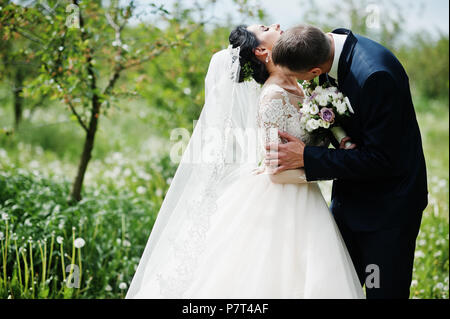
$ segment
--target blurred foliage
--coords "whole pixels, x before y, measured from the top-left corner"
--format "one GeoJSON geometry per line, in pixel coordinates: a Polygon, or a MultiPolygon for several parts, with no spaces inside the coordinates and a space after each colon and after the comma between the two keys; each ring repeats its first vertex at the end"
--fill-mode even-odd
{"type": "Polygon", "coordinates": [[[448,102],[449,78],[449,36],[441,33],[438,39],[434,40],[432,36],[426,33],[417,33],[409,43],[398,50],[397,55],[403,64],[415,89],[426,97],[431,99],[442,98],[448,102]]]}

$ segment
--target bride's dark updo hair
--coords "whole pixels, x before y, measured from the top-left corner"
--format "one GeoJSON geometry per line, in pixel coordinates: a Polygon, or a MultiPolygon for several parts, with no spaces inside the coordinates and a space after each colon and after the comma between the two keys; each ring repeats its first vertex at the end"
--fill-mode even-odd
{"type": "Polygon", "coordinates": [[[260,45],[260,41],[257,38],[255,34],[247,30],[247,25],[240,25],[230,32],[229,41],[233,48],[240,47],[240,60],[241,70],[239,76],[239,82],[243,82],[248,74],[244,71],[247,70],[248,71],[255,81],[261,84],[264,84],[269,76],[269,74],[264,63],[258,60],[254,53],[254,49],[255,49],[260,45]]]}

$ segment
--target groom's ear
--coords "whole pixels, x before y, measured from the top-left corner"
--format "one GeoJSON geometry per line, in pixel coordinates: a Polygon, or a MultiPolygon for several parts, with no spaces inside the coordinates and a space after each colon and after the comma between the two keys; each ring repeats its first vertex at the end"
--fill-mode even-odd
{"type": "Polygon", "coordinates": [[[322,69],[318,67],[314,68],[313,68],[308,72],[311,73],[313,76],[314,74],[314,77],[320,76],[322,73],[322,69]]]}

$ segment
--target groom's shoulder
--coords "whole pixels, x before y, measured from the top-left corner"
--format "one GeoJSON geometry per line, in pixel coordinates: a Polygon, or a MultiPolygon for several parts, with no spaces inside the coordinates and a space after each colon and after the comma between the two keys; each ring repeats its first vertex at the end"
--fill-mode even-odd
{"type": "Polygon", "coordinates": [[[402,66],[394,54],[390,50],[379,43],[364,36],[352,33],[356,40],[356,43],[353,52],[351,67],[357,78],[364,82],[367,79],[377,74],[388,74],[394,78],[395,78],[404,71],[402,66]]]}

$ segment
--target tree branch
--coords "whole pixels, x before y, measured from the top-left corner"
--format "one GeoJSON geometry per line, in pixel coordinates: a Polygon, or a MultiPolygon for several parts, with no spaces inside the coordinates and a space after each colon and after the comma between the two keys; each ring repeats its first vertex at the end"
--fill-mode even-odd
{"type": "MultiPolygon", "coordinates": [[[[132,0],[128,6],[128,10],[130,10],[129,14],[120,25],[115,21],[107,11],[106,16],[108,22],[115,31],[115,43],[118,48],[115,59],[117,61],[121,61],[124,49],[122,45],[121,34],[122,31],[131,16],[131,11],[134,7],[134,0],[132,0]]],[[[114,71],[109,80],[103,92],[104,95],[110,93],[110,92],[119,78],[121,72],[125,69],[122,63],[118,62],[115,67],[114,71]]]]}
{"type": "Polygon", "coordinates": [[[77,119],[79,123],[83,128],[86,132],[88,132],[88,128],[83,121],[79,115],[76,111],[74,106],[70,100],[67,100],[66,102],[69,106],[70,109],[77,119]]]}
{"type": "Polygon", "coordinates": [[[155,44],[153,47],[153,52],[147,56],[137,61],[124,66],[124,69],[126,69],[134,67],[140,65],[153,59],[157,57],[163,53],[167,50],[174,46],[179,45],[187,39],[204,24],[200,24],[198,27],[188,32],[180,39],[176,41],[169,43],[168,43],[161,45],[157,50],[155,44]]]}

